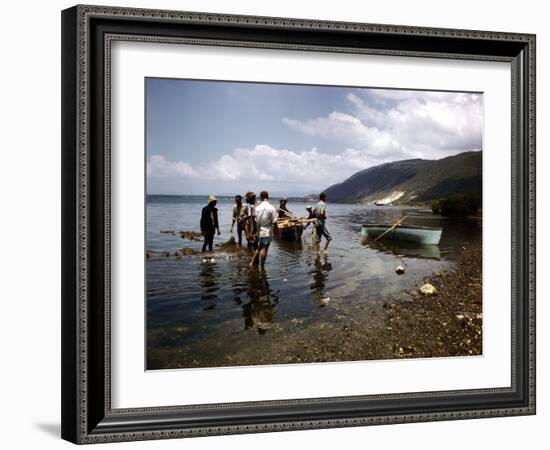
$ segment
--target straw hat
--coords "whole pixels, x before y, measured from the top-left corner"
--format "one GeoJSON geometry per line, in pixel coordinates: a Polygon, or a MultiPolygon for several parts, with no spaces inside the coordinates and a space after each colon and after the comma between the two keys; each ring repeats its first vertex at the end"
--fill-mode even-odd
{"type": "Polygon", "coordinates": [[[214,195],[210,195],[208,198],[208,203],[215,201],[217,201],[217,199],[214,195]]]}

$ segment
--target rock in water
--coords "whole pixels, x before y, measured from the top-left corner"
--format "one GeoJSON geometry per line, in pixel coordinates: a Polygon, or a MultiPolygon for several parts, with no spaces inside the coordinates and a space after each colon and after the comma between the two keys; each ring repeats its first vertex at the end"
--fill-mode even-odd
{"type": "Polygon", "coordinates": [[[399,275],[400,275],[405,273],[405,268],[401,265],[399,265],[395,270],[395,272],[399,275]]]}
{"type": "MultiPolygon", "coordinates": [[[[200,232],[188,231],[179,231],[179,234],[181,238],[195,241],[202,241],[202,235],[200,232]]],[[[174,231],[172,233],[175,235],[174,231]]]]}
{"type": "Polygon", "coordinates": [[[183,247],[177,252],[181,255],[186,255],[184,256],[191,255],[192,255],[200,253],[199,251],[191,248],[185,247],[183,247]]]}
{"type": "Polygon", "coordinates": [[[420,292],[425,295],[428,296],[436,295],[437,294],[437,290],[434,286],[429,283],[425,283],[427,284],[422,285],[420,289],[420,292]]]}

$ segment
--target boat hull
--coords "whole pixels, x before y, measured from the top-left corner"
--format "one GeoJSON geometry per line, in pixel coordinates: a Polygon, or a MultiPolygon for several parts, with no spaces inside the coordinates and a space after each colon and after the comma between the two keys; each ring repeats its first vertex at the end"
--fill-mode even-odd
{"type": "Polygon", "coordinates": [[[281,239],[288,242],[300,242],[304,227],[301,223],[291,223],[295,221],[283,220],[275,224],[275,235],[281,239]]]}
{"type": "Polygon", "coordinates": [[[281,230],[279,233],[280,238],[283,240],[290,242],[300,242],[303,231],[303,227],[294,227],[290,229],[281,230]]]}
{"type": "MultiPolygon", "coordinates": [[[[398,240],[423,244],[438,245],[442,234],[442,229],[439,228],[404,226],[397,226],[386,234],[382,239],[394,240],[398,240]]],[[[375,239],[387,231],[393,225],[379,224],[381,225],[375,224],[371,225],[367,224],[362,226],[361,235],[366,238],[371,238],[375,239]]]]}

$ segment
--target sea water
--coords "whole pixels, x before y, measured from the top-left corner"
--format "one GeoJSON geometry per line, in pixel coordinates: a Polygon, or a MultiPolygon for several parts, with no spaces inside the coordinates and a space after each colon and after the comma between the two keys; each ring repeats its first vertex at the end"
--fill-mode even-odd
{"type": "MultiPolygon", "coordinates": [[[[452,267],[454,261],[465,245],[481,245],[481,220],[452,220],[433,215],[428,209],[350,204],[335,204],[328,202],[327,209],[327,226],[332,237],[328,255],[319,254],[311,239],[311,226],[304,231],[301,242],[291,243],[273,239],[264,271],[249,268],[250,257],[220,251],[177,258],[158,256],[145,258],[147,285],[146,296],[148,351],[185,345],[186,349],[205,339],[222,339],[229,334],[242,333],[247,342],[253,343],[279,325],[307,327],[309,323],[329,322],[358,304],[390,297],[394,299],[417,287],[423,278],[452,267]],[[444,229],[439,247],[427,248],[387,241],[376,245],[361,238],[362,223],[392,223],[409,214],[405,223],[426,226],[440,226],[444,229]],[[395,270],[398,265],[404,266],[406,272],[399,276],[395,270]]],[[[201,210],[206,204],[206,197],[184,196],[147,196],[146,249],[150,251],[175,251],[183,247],[201,249],[203,243],[180,238],[176,231],[199,231],[201,210]],[[176,235],[160,232],[174,230],[176,235]]],[[[233,199],[221,197],[217,203],[221,234],[215,236],[215,245],[225,242],[231,237],[230,230],[233,199]]],[[[289,201],[288,208],[298,216],[307,216],[306,202],[289,201]]],[[[278,206],[278,198],[271,201],[278,206]]]]}

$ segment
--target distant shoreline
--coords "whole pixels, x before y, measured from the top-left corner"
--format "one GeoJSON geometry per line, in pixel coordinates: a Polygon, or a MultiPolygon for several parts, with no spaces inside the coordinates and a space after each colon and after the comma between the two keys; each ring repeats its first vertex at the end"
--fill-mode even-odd
{"type": "MultiPolygon", "coordinates": [[[[430,208],[430,204],[400,204],[376,205],[372,202],[365,202],[359,201],[353,202],[331,201],[329,197],[328,203],[339,204],[343,204],[363,206],[390,207],[403,208],[430,208]]],[[[272,200],[277,200],[284,197],[290,202],[310,203],[318,201],[318,196],[302,196],[304,197],[287,195],[273,195],[269,197],[272,200]]],[[[200,199],[201,200],[206,200],[209,195],[168,194],[147,194],[147,198],[186,198],[194,200],[200,199]]],[[[234,200],[234,195],[215,195],[220,200],[234,200]]]]}
{"type": "MultiPolygon", "coordinates": [[[[147,198],[156,197],[188,198],[191,199],[207,199],[210,194],[195,194],[191,195],[187,194],[146,194],[147,198]]],[[[304,202],[317,201],[317,196],[297,196],[278,194],[269,195],[271,199],[275,199],[286,198],[290,201],[299,201],[304,202]]],[[[219,195],[215,194],[218,199],[223,200],[233,200],[236,194],[234,195],[219,195]]],[[[244,194],[239,194],[242,195],[244,198],[244,194]]],[[[257,197],[259,194],[257,192],[257,197]]]]}
{"type": "MultiPolygon", "coordinates": [[[[334,204],[365,206],[380,208],[396,208],[419,209],[431,209],[432,202],[416,203],[413,202],[409,204],[405,203],[399,203],[384,205],[376,205],[370,201],[366,202],[362,201],[349,202],[341,201],[331,201],[329,197],[328,202],[334,204]]],[[[306,196],[302,197],[298,196],[282,195],[273,195],[269,198],[272,200],[277,200],[281,198],[287,198],[290,203],[294,202],[305,203],[314,203],[318,201],[318,196],[306,196]]],[[[186,198],[194,200],[202,200],[206,201],[209,195],[169,194],[146,194],[148,199],[153,197],[162,198],[186,198]]],[[[234,200],[234,195],[215,195],[220,200],[234,200]]],[[[471,217],[477,217],[481,215],[481,207],[477,213],[471,217]]]]}

